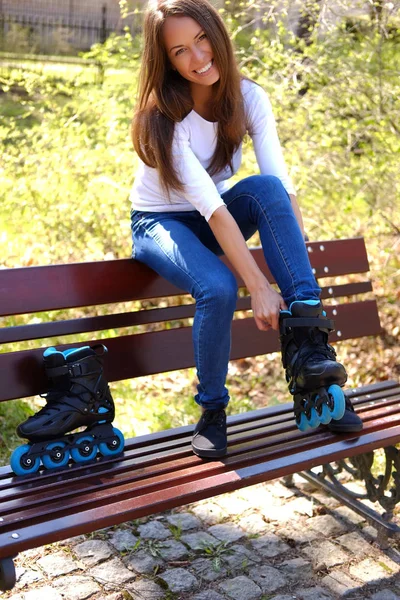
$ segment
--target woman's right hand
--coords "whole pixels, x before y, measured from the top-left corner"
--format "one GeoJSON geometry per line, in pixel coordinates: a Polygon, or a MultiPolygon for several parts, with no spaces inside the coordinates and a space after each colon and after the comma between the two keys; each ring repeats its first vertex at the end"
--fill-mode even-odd
{"type": "Polygon", "coordinates": [[[279,314],[281,310],[287,310],[287,306],[281,295],[273,289],[271,285],[265,280],[263,284],[252,290],[249,290],[251,297],[251,302],[253,313],[258,329],[265,331],[269,330],[271,328],[275,330],[279,330],[279,314]]]}

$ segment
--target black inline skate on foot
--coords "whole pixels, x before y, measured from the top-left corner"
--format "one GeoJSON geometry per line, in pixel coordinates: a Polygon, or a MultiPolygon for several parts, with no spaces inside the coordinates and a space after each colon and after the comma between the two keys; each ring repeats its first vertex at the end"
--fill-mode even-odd
{"type": "Polygon", "coordinates": [[[43,408],[18,426],[17,431],[19,437],[28,439],[30,443],[15,449],[10,460],[11,467],[16,475],[24,475],[34,473],[39,469],[41,462],[46,469],[66,466],[71,458],[75,463],[85,463],[95,459],[98,452],[103,456],[114,456],[122,453],[124,446],[124,438],[121,432],[111,425],[115,415],[114,403],[107,383],[103,376],[103,358],[108,349],[100,344],[92,347],[72,348],[62,352],[53,347],[46,350],[43,357],[46,374],[49,382],[49,391],[44,396],[47,402],[43,408]],[[86,431],[78,433],[67,433],[86,426],[86,431]]]}
{"type": "Polygon", "coordinates": [[[344,418],[346,406],[346,398],[341,388],[347,380],[347,375],[343,365],[337,362],[335,350],[327,342],[329,332],[334,329],[334,322],[327,318],[320,302],[315,300],[308,301],[296,301],[291,304],[289,311],[282,311],[280,315],[280,336],[283,366],[286,371],[286,378],[290,392],[294,397],[294,410],[297,427],[302,431],[315,428],[322,424],[328,425],[332,420],[338,421],[344,418]]]}

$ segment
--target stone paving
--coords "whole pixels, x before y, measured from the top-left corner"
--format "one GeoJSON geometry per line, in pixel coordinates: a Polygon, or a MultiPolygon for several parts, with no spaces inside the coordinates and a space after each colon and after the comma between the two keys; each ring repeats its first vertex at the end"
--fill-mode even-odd
{"type": "Polygon", "coordinates": [[[150,517],[22,553],[16,560],[18,582],[13,591],[1,594],[3,600],[309,600],[330,600],[344,598],[356,600],[400,600],[400,551],[396,542],[391,541],[389,550],[383,550],[376,545],[376,531],[357,515],[304,482],[290,489],[277,480],[150,517]]]}

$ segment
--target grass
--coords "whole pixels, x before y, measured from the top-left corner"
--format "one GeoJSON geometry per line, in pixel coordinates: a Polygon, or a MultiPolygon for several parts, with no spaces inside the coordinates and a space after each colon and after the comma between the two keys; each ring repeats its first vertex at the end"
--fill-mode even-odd
{"type": "Polygon", "coordinates": [[[215,571],[218,572],[220,571],[225,561],[225,557],[233,554],[234,553],[233,549],[229,547],[229,542],[222,542],[215,544],[211,544],[203,548],[200,555],[211,560],[212,566],[215,571]]]}
{"type": "Polygon", "coordinates": [[[57,79],[70,82],[77,86],[89,84],[90,85],[100,85],[123,81],[129,85],[132,75],[130,69],[126,68],[119,68],[105,65],[100,62],[93,60],[89,60],[85,61],[76,57],[58,57],[26,55],[22,55],[10,53],[0,53],[0,78],[7,79],[12,79],[19,78],[29,73],[52,79],[57,79]]]}
{"type": "Polygon", "coordinates": [[[161,552],[163,547],[163,543],[159,541],[150,539],[144,541],[140,540],[139,539],[140,545],[138,545],[137,549],[142,549],[148,552],[155,558],[159,558],[163,557],[161,552]]]}
{"type": "Polygon", "coordinates": [[[182,533],[182,529],[180,526],[176,526],[172,524],[169,524],[168,527],[172,534],[175,540],[178,541],[181,539],[182,533]]]}

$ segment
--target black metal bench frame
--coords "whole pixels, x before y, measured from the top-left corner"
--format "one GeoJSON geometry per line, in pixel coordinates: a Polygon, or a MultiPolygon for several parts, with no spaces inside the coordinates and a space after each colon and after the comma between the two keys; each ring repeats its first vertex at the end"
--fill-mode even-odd
{"type": "MultiPolygon", "coordinates": [[[[59,470],[15,478],[8,466],[0,469],[0,589],[11,589],[15,581],[13,559],[18,552],[148,515],[260,482],[301,473],[371,521],[378,530],[380,543],[385,544],[389,535],[398,535],[399,528],[389,521],[400,494],[397,474],[394,491],[390,492],[392,468],[398,468],[398,452],[394,445],[400,441],[400,385],[394,381],[376,383],[348,392],[364,422],[364,429],[360,434],[333,435],[326,427],[303,433],[295,427],[291,403],[232,416],[228,420],[228,456],[219,461],[201,460],[190,451],[191,425],[128,440],[122,457],[100,459],[89,465],[70,465],[59,470]],[[340,471],[365,480],[367,489],[365,496],[381,504],[386,511],[383,516],[373,512],[340,483],[340,471]],[[384,477],[374,476],[371,471],[373,452],[384,447],[387,461],[384,477]],[[317,474],[310,469],[324,464],[322,474],[317,474]]],[[[0,317],[135,301],[135,309],[121,313],[57,320],[0,328],[0,341],[5,347],[0,355],[1,401],[30,397],[44,390],[46,385],[42,361],[43,348],[57,341],[59,336],[119,329],[120,333],[104,340],[109,350],[106,365],[107,380],[114,381],[189,367],[194,364],[190,322],[195,306],[175,300],[176,304],[157,308],[157,299],[164,298],[168,304],[185,294],[139,263],[127,259],[92,263],[0,270],[0,317]],[[28,339],[38,343],[33,350],[15,350],[12,345],[28,339]],[[160,329],[160,323],[172,323],[174,327],[160,329]],[[140,308],[139,301],[150,299],[145,308],[140,308]],[[127,327],[136,327],[135,333],[125,332],[127,327]]],[[[376,302],[371,295],[372,287],[364,275],[369,269],[364,239],[355,239],[307,243],[312,265],[322,288],[328,316],[336,321],[335,341],[380,334],[381,330],[376,302]],[[321,284],[325,277],[342,277],[338,283],[321,284]]],[[[233,320],[232,360],[278,351],[277,333],[258,331],[251,316],[243,312],[250,309],[250,298],[243,294],[236,303],[240,318],[233,320]]],[[[251,251],[269,280],[273,281],[259,248],[251,251]]],[[[94,335],[88,344],[98,341],[94,335]]]]}

